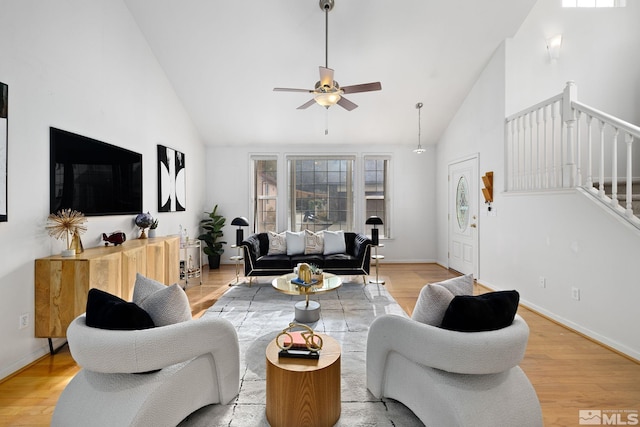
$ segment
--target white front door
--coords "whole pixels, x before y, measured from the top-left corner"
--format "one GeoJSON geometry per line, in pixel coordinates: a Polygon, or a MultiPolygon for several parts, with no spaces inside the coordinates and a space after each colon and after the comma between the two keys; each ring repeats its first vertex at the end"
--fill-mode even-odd
{"type": "Polygon", "coordinates": [[[478,189],[477,177],[478,173],[478,155],[463,160],[449,164],[449,267],[464,274],[472,273],[476,279],[478,275],[478,189]]]}

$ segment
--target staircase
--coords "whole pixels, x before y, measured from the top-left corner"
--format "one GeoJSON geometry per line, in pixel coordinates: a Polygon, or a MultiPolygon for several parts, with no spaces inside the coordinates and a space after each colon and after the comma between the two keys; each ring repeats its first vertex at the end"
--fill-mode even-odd
{"type": "MultiPolygon", "coordinates": [[[[635,180],[632,182],[631,199],[631,206],[634,216],[640,218],[640,180],[635,180]]],[[[606,182],[605,180],[603,187],[604,195],[612,200],[612,189],[611,182],[606,182]]],[[[626,207],[627,202],[626,191],[625,193],[617,195],[617,199],[622,207],[626,207]]],[[[595,182],[593,185],[592,191],[599,192],[599,183],[595,182]]]]}
{"type": "Polygon", "coordinates": [[[640,230],[640,161],[640,127],[621,120],[577,101],[577,88],[573,82],[568,82],[562,93],[510,116],[505,119],[506,153],[506,188],[508,192],[529,192],[552,191],[581,188],[640,230]]]}

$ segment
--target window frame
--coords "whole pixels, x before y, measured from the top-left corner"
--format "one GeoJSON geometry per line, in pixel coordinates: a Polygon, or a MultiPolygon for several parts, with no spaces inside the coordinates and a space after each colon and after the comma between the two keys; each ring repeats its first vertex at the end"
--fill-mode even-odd
{"type": "Polygon", "coordinates": [[[379,228],[380,232],[379,238],[382,240],[387,240],[392,238],[391,228],[391,199],[390,182],[392,159],[391,155],[384,155],[366,154],[363,156],[362,167],[362,196],[364,205],[362,211],[366,218],[368,218],[367,209],[367,201],[369,200],[380,199],[381,196],[367,196],[367,184],[366,180],[367,170],[367,161],[370,160],[380,161],[381,160],[385,162],[385,166],[383,170],[384,175],[383,192],[384,193],[381,197],[384,202],[384,209],[383,226],[379,228]]]}
{"type": "Polygon", "coordinates": [[[587,0],[562,0],[562,7],[565,8],[611,8],[626,7],[626,0],[588,0],[588,2],[594,4],[587,4],[583,3],[587,0]]]}
{"type": "MultiPolygon", "coordinates": [[[[293,154],[285,156],[287,183],[287,196],[286,222],[290,231],[297,231],[297,210],[296,203],[297,199],[293,196],[292,191],[295,187],[296,183],[296,178],[295,161],[329,161],[333,160],[342,161],[347,161],[346,180],[344,184],[349,191],[347,189],[346,204],[346,210],[345,221],[340,223],[339,230],[352,231],[356,222],[357,210],[355,200],[356,189],[355,184],[357,179],[356,174],[358,164],[358,160],[356,156],[347,154],[329,155],[324,154],[320,155],[306,154],[293,154]]],[[[319,231],[316,226],[310,231],[319,231]]]]}
{"type": "Polygon", "coordinates": [[[280,206],[279,199],[281,192],[279,188],[280,179],[279,175],[280,163],[277,155],[251,155],[251,176],[250,180],[251,192],[251,198],[252,204],[251,208],[252,212],[252,228],[254,233],[262,232],[266,232],[269,228],[261,229],[258,221],[261,217],[258,212],[260,203],[258,202],[265,200],[273,200],[276,211],[275,212],[275,218],[274,227],[276,232],[279,228],[278,226],[280,221],[279,216],[279,208],[280,206]],[[271,196],[266,196],[258,194],[258,176],[257,161],[271,161],[275,162],[276,168],[275,174],[276,178],[275,186],[276,190],[276,194],[271,196]]]}

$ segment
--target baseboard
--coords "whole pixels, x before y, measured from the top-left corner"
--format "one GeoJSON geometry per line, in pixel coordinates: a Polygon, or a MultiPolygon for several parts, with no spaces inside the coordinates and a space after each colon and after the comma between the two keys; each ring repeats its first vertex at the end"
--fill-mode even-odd
{"type": "MultiPolygon", "coordinates": [[[[11,364],[0,369],[0,383],[1,383],[25,370],[44,357],[48,357],[50,353],[47,341],[43,341],[44,345],[11,364]]],[[[57,348],[66,341],[62,338],[53,340],[54,348],[57,348]]]]}
{"type": "MultiPolygon", "coordinates": [[[[385,258],[385,259],[380,261],[381,266],[386,263],[391,264],[435,264],[441,265],[434,259],[400,259],[402,260],[385,258]]],[[[221,260],[221,265],[235,265],[234,261],[229,261],[221,260]]],[[[443,267],[446,268],[448,267],[443,267]]]]}
{"type": "MultiPolygon", "coordinates": [[[[520,299],[520,305],[548,320],[597,344],[638,364],[640,364],[640,353],[621,344],[611,340],[606,337],[567,319],[557,315],[539,306],[524,299],[520,299]]],[[[500,291],[504,289],[489,284],[478,282],[479,285],[491,291],[500,291]]]]}

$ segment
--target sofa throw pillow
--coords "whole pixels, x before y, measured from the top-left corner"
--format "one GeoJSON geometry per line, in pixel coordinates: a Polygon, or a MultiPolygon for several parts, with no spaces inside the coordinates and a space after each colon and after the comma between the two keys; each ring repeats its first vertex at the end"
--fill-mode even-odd
{"type": "Polygon", "coordinates": [[[304,253],[305,255],[316,254],[323,254],[324,244],[323,231],[316,233],[305,229],[305,248],[304,253]]]}
{"type": "Polygon", "coordinates": [[[343,230],[332,231],[324,230],[324,246],[323,255],[327,255],[336,254],[346,253],[346,244],[343,230]]]}
{"type": "Polygon", "coordinates": [[[278,255],[287,253],[287,248],[286,233],[284,232],[279,234],[269,230],[268,235],[269,244],[268,255],[278,255]]]}
{"type": "Polygon", "coordinates": [[[113,330],[133,330],[153,328],[155,325],[150,315],[143,309],[131,302],[128,302],[116,296],[96,288],[92,288],[88,291],[86,310],[86,325],[92,327],[113,330]]]}
{"type": "Polygon", "coordinates": [[[286,231],[286,246],[287,244],[286,254],[290,256],[295,255],[299,255],[304,254],[305,248],[305,235],[304,231],[298,232],[294,232],[286,231]]]}
{"type": "Polygon", "coordinates": [[[421,289],[417,302],[411,316],[413,320],[433,326],[440,326],[449,305],[456,295],[472,295],[473,291],[473,276],[470,274],[439,282],[426,285],[421,289]]]}
{"type": "Polygon", "coordinates": [[[148,312],[156,326],[164,326],[190,320],[192,319],[190,305],[185,292],[177,283],[167,287],[161,283],[146,277],[138,273],[136,277],[133,296],[133,302],[148,312]]]}
{"type": "Polygon", "coordinates": [[[518,307],[519,299],[519,293],[514,290],[511,291],[498,291],[476,296],[455,296],[446,311],[443,319],[441,327],[445,329],[464,332],[473,332],[497,330],[511,325],[515,316],[518,307]]]}

